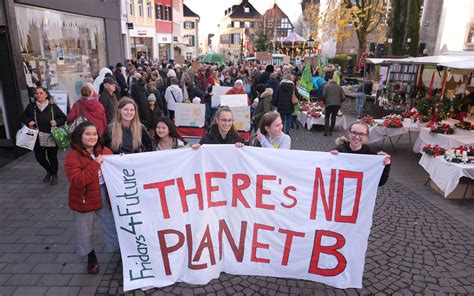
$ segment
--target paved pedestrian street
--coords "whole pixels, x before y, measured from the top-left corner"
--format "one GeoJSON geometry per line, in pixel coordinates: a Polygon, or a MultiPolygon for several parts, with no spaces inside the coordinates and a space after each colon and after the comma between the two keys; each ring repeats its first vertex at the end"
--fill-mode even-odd
{"type": "MultiPolygon", "coordinates": [[[[460,201],[446,200],[424,184],[428,176],[418,164],[419,156],[412,153],[405,135],[397,145],[397,152],[392,152],[387,142],[384,148],[392,157],[393,165],[389,182],[379,189],[367,253],[362,289],[336,289],[319,283],[301,280],[256,276],[241,276],[225,274],[203,286],[180,283],[160,289],[130,291],[125,295],[356,295],[360,294],[427,295],[474,295],[474,202],[468,201],[461,207],[460,201]]],[[[60,176],[60,182],[56,187],[42,184],[43,172],[31,153],[0,169],[0,295],[110,295],[123,294],[120,255],[106,253],[103,239],[100,233],[96,250],[101,268],[99,275],[87,275],[85,259],[75,255],[73,215],[67,204],[67,192],[68,184],[64,176],[60,176]]],[[[329,151],[333,146],[336,135],[323,138],[321,129],[315,128],[311,131],[301,128],[291,131],[293,149],[329,151]]],[[[61,159],[66,155],[62,151],[61,159]]]]}

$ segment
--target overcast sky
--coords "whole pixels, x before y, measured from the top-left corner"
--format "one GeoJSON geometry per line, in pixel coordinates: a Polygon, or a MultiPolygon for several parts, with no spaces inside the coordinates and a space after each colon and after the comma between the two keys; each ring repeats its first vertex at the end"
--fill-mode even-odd
{"type": "MultiPolygon", "coordinates": [[[[200,16],[199,29],[199,41],[201,44],[209,32],[217,35],[217,25],[224,16],[224,11],[231,6],[241,3],[241,0],[184,0],[184,3],[194,12],[200,16]]],[[[301,13],[301,0],[276,0],[277,5],[286,13],[292,23],[296,21],[301,13]]],[[[275,0],[250,0],[249,2],[263,15],[266,10],[272,7],[275,2],[275,0]]]]}

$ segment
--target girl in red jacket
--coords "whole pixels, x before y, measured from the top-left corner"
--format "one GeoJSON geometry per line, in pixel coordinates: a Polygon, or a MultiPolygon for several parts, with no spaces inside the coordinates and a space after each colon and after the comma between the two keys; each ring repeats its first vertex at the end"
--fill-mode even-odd
{"type": "Polygon", "coordinates": [[[69,193],[69,207],[74,211],[76,234],[76,246],[78,255],[83,256],[88,255],[88,263],[87,268],[89,273],[94,274],[99,273],[99,266],[93,245],[94,229],[94,219],[97,214],[97,216],[105,236],[107,249],[112,252],[119,249],[118,239],[113,216],[107,194],[105,183],[101,171],[101,165],[103,161],[102,155],[112,154],[111,150],[99,144],[99,139],[97,127],[91,121],[85,121],[78,125],[71,136],[71,149],[68,153],[65,159],[65,170],[67,178],[70,182],[69,193]]]}

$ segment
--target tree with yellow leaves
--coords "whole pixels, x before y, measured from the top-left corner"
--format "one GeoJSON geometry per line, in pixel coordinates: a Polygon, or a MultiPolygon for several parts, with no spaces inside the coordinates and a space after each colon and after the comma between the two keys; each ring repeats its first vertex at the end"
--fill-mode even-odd
{"type": "Polygon", "coordinates": [[[351,23],[356,34],[358,41],[358,57],[366,50],[367,38],[370,33],[377,29],[380,29],[380,24],[386,22],[388,15],[388,0],[327,0],[328,7],[323,12],[319,14],[319,25],[325,36],[333,37],[337,41],[342,41],[351,37],[352,33],[351,23]]]}

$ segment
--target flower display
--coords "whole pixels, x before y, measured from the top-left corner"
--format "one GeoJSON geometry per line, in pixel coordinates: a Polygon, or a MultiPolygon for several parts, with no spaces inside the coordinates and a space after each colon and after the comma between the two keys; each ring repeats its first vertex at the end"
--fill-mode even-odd
{"type": "Polygon", "coordinates": [[[384,119],[383,124],[384,127],[391,128],[399,128],[403,127],[402,118],[400,115],[392,114],[389,115],[383,118],[384,119]]]}
{"type": "Polygon", "coordinates": [[[472,154],[472,147],[469,147],[461,146],[459,147],[450,149],[445,152],[444,157],[446,161],[456,163],[460,163],[464,164],[471,163],[472,161],[471,157],[469,155],[471,151],[472,154]]]}
{"type": "Polygon", "coordinates": [[[436,133],[445,134],[447,135],[454,134],[454,130],[450,125],[446,124],[438,123],[436,123],[432,125],[430,131],[432,133],[436,133]]]}
{"type": "Polygon", "coordinates": [[[470,124],[471,123],[466,121],[463,123],[459,123],[455,124],[455,127],[458,128],[466,130],[474,130],[474,126],[470,124]]]}
{"type": "Polygon", "coordinates": [[[417,113],[418,115],[416,108],[412,108],[411,110],[407,111],[401,113],[402,118],[412,118],[416,117],[417,113]]]}
{"type": "Polygon", "coordinates": [[[422,148],[422,151],[429,155],[436,156],[444,155],[446,151],[446,149],[438,146],[440,145],[436,145],[432,146],[430,143],[422,148]]]}
{"type": "Polygon", "coordinates": [[[360,116],[359,121],[360,121],[364,122],[369,125],[374,125],[375,123],[374,119],[373,117],[368,115],[365,115],[361,117],[360,116]]]}

